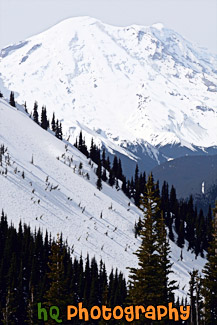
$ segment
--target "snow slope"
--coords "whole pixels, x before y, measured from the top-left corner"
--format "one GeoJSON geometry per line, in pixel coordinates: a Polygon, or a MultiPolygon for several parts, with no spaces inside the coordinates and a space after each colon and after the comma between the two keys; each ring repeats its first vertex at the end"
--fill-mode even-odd
{"type": "Polygon", "coordinates": [[[54,110],[58,118],[62,119],[65,133],[72,135],[71,140],[76,136],[82,127],[86,132],[86,138],[90,139],[93,134],[98,140],[112,150],[122,150],[124,154],[134,159],[133,155],[126,149],[128,145],[142,145],[146,153],[159,163],[159,148],[169,144],[178,144],[194,151],[196,146],[204,148],[217,145],[217,107],[216,103],[217,87],[217,56],[209,54],[205,49],[198,48],[173,31],[166,28],[159,23],[148,27],[142,26],[116,27],[110,26],[90,17],[79,17],[66,20],[42,33],[17,44],[9,46],[1,51],[0,62],[0,87],[16,91],[16,98],[19,103],[27,102],[28,107],[32,110],[34,101],[38,99],[39,105],[46,104],[50,117],[54,110]]]}
{"type": "MultiPolygon", "coordinates": [[[[135,239],[133,230],[135,221],[142,213],[132,202],[128,206],[129,200],[122,192],[110,187],[104,182],[102,192],[96,189],[96,175],[88,161],[77,149],[66,142],[58,140],[52,133],[44,130],[30,119],[22,110],[9,106],[4,100],[0,99],[0,145],[4,144],[7,149],[4,155],[2,166],[0,166],[0,209],[4,209],[9,218],[16,226],[22,220],[31,225],[32,229],[40,227],[45,230],[51,231],[53,236],[63,231],[63,236],[74,249],[74,255],[78,256],[82,253],[84,257],[89,253],[91,257],[95,255],[98,261],[101,257],[109,269],[118,267],[127,276],[128,272],[127,267],[137,266],[137,258],[133,254],[140,244],[140,239],[135,239]],[[83,165],[80,175],[78,167],[81,161],[83,165]],[[90,179],[85,176],[88,171],[90,179]]],[[[172,252],[171,257],[174,264],[174,276],[180,284],[179,295],[186,292],[189,277],[188,272],[194,268],[201,269],[206,261],[199,257],[195,260],[194,255],[184,249],[183,254],[184,259],[180,262],[180,249],[175,244],[171,243],[172,252]]]]}

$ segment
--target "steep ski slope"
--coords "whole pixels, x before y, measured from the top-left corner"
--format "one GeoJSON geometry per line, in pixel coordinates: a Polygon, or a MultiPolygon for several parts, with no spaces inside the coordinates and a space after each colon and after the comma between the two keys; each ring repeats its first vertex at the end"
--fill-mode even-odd
{"type": "MultiPolygon", "coordinates": [[[[0,208],[6,212],[9,220],[18,225],[20,219],[31,225],[32,229],[39,227],[46,229],[55,235],[59,232],[63,232],[64,238],[68,240],[69,245],[74,247],[74,255],[78,256],[82,253],[84,257],[88,252],[91,256],[95,255],[98,260],[102,258],[105,262],[108,269],[117,267],[127,275],[126,267],[136,266],[137,260],[133,254],[140,244],[140,240],[134,238],[133,227],[141,212],[131,202],[128,206],[129,200],[122,192],[108,186],[104,182],[102,192],[95,189],[96,177],[86,158],[75,148],[56,138],[50,133],[45,131],[32,121],[26,114],[10,106],[0,99],[0,144],[4,144],[7,150],[3,158],[3,164],[0,168],[0,208]],[[83,165],[82,170],[83,175],[79,175],[78,168],[81,161],[83,165]],[[85,177],[86,172],[89,172],[90,180],[85,177]],[[5,176],[6,162],[7,161],[7,173],[5,176]]],[[[192,254],[184,249],[183,254],[184,260],[180,262],[180,248],[171,242],[174,276],[180,284],[180,294],[185,293],[187,289],[188,273],[193,267],[199,269],[203,267],[205,260],[199,257],[196,261],[192,254]]]]}
{"type": "MultiPolygon", "coordinates": [[[[95,19],[86,17],[68,19],[40,34],[18,44],[9,46],[1,51],[0,68],[2,85],[8,89],[15,90],[18,102],[23,103],[27,101],[28,108],[32,109],[34,100],[38,100],[40,105],[46,104],[50,115],[55,110],[58,118],[62,119],[65,133],[72,135],[72,139],[82,127],[89,134],[98,137],[98,141],[105,144],[112,150],[119,150],[119,145],[126,149],[130,145],[142,145],[143,150],[157,162],[162,161],[158,148],[170,144],[178,144],[195,150],[194,146],[207,147],[217,145],[217,134],[216,130],[217,116],[216,96],[217,92],[217,57],[197,48],[178,34],[158,24],[148,27],[137,26],[121,27],[115,27],[107,25],[95,19]]],[[[120,149],[127,155],[133,156],[128,151],[120,149]]]]}

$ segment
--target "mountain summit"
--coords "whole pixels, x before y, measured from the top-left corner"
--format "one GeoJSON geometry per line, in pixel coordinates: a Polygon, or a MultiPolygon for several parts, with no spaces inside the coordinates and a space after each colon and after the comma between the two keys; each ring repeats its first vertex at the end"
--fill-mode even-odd
{"type": "Polygon", "coordinates": [[[76,136],[81,128],[86,134],[86,138],[94,137],[111,152],[115,151],[136,161],[146,155],[153,163],[148,162],[148,167],[170,158],[199,150],[207,152],[209,148],[217,145],[217,107],[216,103],[217,87],[217,57],[200,48],[196,47],[175,32],[166,28],[161,23],[146,27],[134,25],[127,27],[116,27],[108,25],[89,17],[79,17],[65,20],[48,30],[15,45],[8,46],[1,51],[0,58],[0,84],[6,89],[14,90],[19,103],[27,102],[28,107],[32,109],[35,99],[42,105],[46,104],[50,117],[54,110],[58,118],[62,120],[65,133],[72,135],[71,139],[76,136]],[[177,149],[168,151],[168,146],[177,149]]]}

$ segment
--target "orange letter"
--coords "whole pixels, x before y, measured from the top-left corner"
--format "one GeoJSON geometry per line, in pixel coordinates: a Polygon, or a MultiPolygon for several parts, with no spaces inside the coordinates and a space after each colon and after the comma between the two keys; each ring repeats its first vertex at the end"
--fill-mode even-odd
{"type": "Polygon", "coordinates": [[[111,308],[107,308],[107,307],[103,305],[102,308],[102,315],[103,319],[108,320],[110,320],[112,315],[111,312],[111,308]],[[106,311],[107,312],[109,313],[107,317],[106,315],[106,311]]]}
{"type": "Polygon", "coordinates": [[[175,316],[174,320],[177,321],[179,320],[179,314],[177,310],[177,309],[172,307],[172,303],[170,303],[168,304],[169,308],[169,319],[172,320],[173,318],[173,312],[175,316]]]}
{"type": "Polygon", "coordinates": [[[89,316],[88,311],[86,308],[82,308],[82,303],[80,303],[78,304],[79,308],[79,319],[83,320],[83,312],[84,314],[84,320],[87,321],[89,320],[89,316]]]}
{"type": "Polygon", "coordinates": [[[67,320],[71,320],[71,318],[77,316],[78,311],[77,307],[76,307],[72,305],[68,305],[67,308],[67,320]],[[74,313],[72,315],[71,310],[74,309],[74,313]]]}
{"type": "Polygon", "coordinates": [[[156,314],[155,307],[153,306],[148,306],[146,310],[145,317],[149,319],[156,320],[156,314]],[[150,311],[151,310],[153,311],[150,311]]]}
{"type": "Polygon", "coordinates": [[[101,311],[99,307],[97,306],[93,306],[91,309],[90,313],[90,317],[95,320],[99,319],[101,316],[101,311]],[[97,316],[94,315],[94,310],[97,310],[97,316]]]}
{"type": "Polygon", "coordinates": [[[125,317],[128,322],[130,322],[134,320],[134,307],[132,306],[128,306],[130,307],[126,307],[124,310],[124,312],[126,315],[125,317]]]}
{"type": "Polygon", "coordinates": [[[184,311],[184,306],[180,306],[180,311],[182,314],[181,316],[180,314],[180,318],[183,320],[187,320],[189,318],[190,314],[190,305],[187,305],[185,308],[187,309],[185,310],[184,311]],[[186,314],[185,317],[183,314],[186,314]]]}
{"type": "Polygon", "coordinates": [[[145,313],[145,308],[142,306],[135,306],[135,319],[138,320],[140,319],[140,311],[139,313],[140,309],[142,313],[145,313]]]}
{"type": "Polygon", "coordinates": [[[122,318],[123,318],[123,310],[121,306],[116,306],[113,310],[113,317],[118,320],[122,318]],[[118,317],[116,313],[117,309],[118,310],[120,311],[120,315],[118,317]]]}
{"type": "Polygon", "coordinates": [[[157,306],[158,321],[159,320],[160,320],[167,315],[167,307],[163,306],[164,305],[161,305],[157,306]],[[165,312],[161,313],[161,309],[165,310],[163,311],[165,312]]]}

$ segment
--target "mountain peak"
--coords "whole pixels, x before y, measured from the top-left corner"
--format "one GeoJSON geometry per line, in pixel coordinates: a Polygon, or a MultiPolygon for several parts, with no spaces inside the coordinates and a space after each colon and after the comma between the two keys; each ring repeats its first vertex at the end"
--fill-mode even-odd
{"type": "Polygon", "coordinates": [[[114,27],[103,23],[94,18],[85,16],[70,18],[42,33],[14,46],[3,50],[0,65],[0,83],[6,87],[17,92],[16,100],[21,103],[26,101],[31,109],[36,99],[41,106],[46,104],[48,113],[51,117],[54,109],[58,118],[62,120],[65,133],[70,134],[73,142],[81,127],[86,130],[90,137],[94,136],[99,139],[102,144],[109,143],[118,150],[122,146],[128,147],[143,142],[150,144],[149,148],[155,147],[157,151],[162,146],[178,144],[191,149],[197,146],[205,148],[217,145],[217,135],[216,131],[217,117],[216,95],[217,73],[217,61],[216,57],[203,50],[196,47],[176,33],[166,28],[160,23],[149,27],[145,26],[114,27]]]}
{"type": "Polygon", "coordinates": [[[163,24],[164,23],[159,23],[161,22],[152,24],[152,28],[153,27],[156,29],[160,30],[160,31],[165,28],[163,24]]]}

